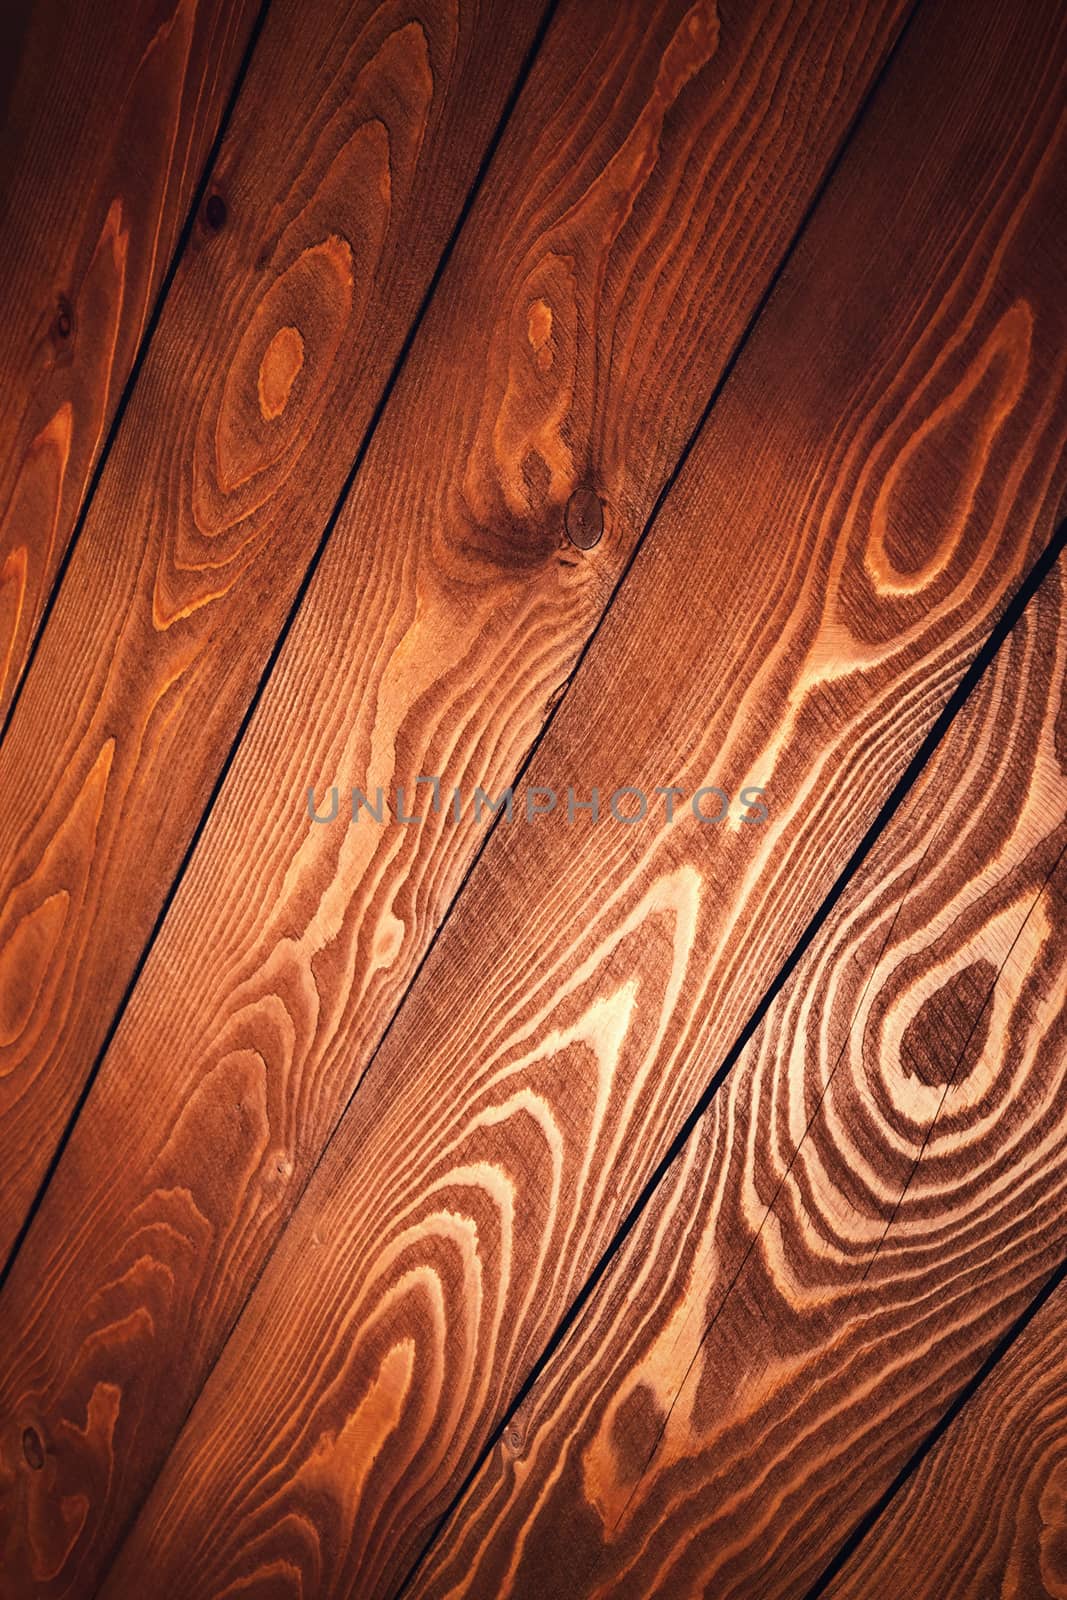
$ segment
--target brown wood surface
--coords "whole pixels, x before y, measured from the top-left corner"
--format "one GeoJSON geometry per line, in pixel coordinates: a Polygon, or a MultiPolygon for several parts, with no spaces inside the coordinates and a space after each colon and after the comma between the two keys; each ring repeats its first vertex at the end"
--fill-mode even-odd
{"type": "Polygon", "coordinates": [[[1061,1283],[881,1517],[852,1560],[825,1592],[827,1600],[868,1600],[872,1596],[904,1596],[922,1600],[1063,1600],[1067,1585],[1067,1291],[1061,1283]]]}
{"type": "Polygon", "coordinates": [[[0,644],[0,724],[10,703],[93,472],[211,148],[257,11],[255,0],[48,0],[33,5],[11,2],[3,45],[6,73],[0,153],[0,644]]]}
{"type": "MultiPolygon", "coordinates": [[[[569,824],[563,812],[495,833],[201,1396],[107,1586],[115,1597],[146,1571],[162,1597],[266,1589],[366,1595],[392,1592],[698,1094],[806,924],[1048,534],[1064,485],[1064,315],[1050,239],[1062,205],[1062,24],[1051,5],[1017,14],[950,4],[920,14],[528,772],[533,784],[590,787],[765,783],[773,814],[765,828],[705,828],[688,815],[635,827],[569,824]]],[[[106,1467],[111,1430],[74,1430],[95,1392],[125,1402],[132,1347],[147,1348],[172,1308],[174,1237],[195,1252],[206,1212],[174,1187],[164,1147],[137,1220],[76,1331],[57,1337],[49,1302],[80,1301],[58,1200],[13,1302],[24,1376],[9,1388],[26,1416],[39,1404],[56,1485],[71,1441],[106,1467]]],[[[212,1064],[218,1087],[233,1085],[233,1177],[292,1160],[258,1063],[285,1058],[321,1009],[349,996],[349,942],[325,952],[310,976],[287,959],[242,980],[232,964],[212,1064]]],[[[123,1060],[129,1081],[162,1045],[156,1017],[134,1005],[123,1060]]],[[[298,861],[285,888],[290,937],[335,906],[318,885],[302,899],[298,861]]],[[[117,1214],[91,1175],[94,1147],[73,1141],[71,1170],[93,1185],[90,1228],[117,1214]]],[[[160,971],[149,994],[192,981],[193,948],[160,971]]],[[[219,838],[231,844],[253,771],[219,814],[219,838]]],[[[171,1141],[197,1142],[206,1088],[171,1141]]],[[[135,1100],[110,1081],[114,1130],[135,1100]]],[[[269,894],[258,878],[248,893],[261,927],[269,894]]],[[[349,829],[335,849],[357,854],[365,835],[349,829]]],[[[356,713],[348,677],[329,692],[356,713]]],[[[429,765],[421,742],[408,758],[413,772],[429,765]]],[[[345,1040],[330,1038],[337,1071],[345,1040]]]]}
{"type": "Polygon", "coordinates": [[[271,6],[198,220],[0,755],[0,1166],[6,1174],[0,1222],[0,1260],[7,1256],[103,1040],[339,493],[535,32],[537,10],[524,3],[400,6],[389,0],[278,0],[271,6]]]}
{"type": "Polygon", "coordinates": [[[717,18],[707,6],[571,2],[557,15],[302,609],[2,1299],[3,1466],[10,1475],[5,1540],[12,1571],[58,1595],[98,1570],[148,1486],[485,831],[486,820],[438,818],[421,828],[316,828],[304,810],[307,783],[408,784],[421,772],[494,790],[514,773],[570,669],[901,19],[895,5],[841,7],[770,4],[717,18]],[[602,538],[583,553],[563,535],[566,507],[592,481],[606,505],[602,538]],[[46,1471],[28,1470],[21,1440],[27,1426],[44,1442],[46,1471]],[[75,1500],[85,1509],[74,1530],[51,1524],[49,1508],[75,1500]],[[102,1432],[83,1420],[105,1394],[111,1412],[102,1432]]]}
{"type": "MultiPolygon", "coordinates": [[[[416,1597],[717,1596],[799,1600],[1067,1249],[1067,563],[1062,558],[782,992],[560,1351],[512,1421],[409,1592],[416,1597]]],[[[892,1583],[855,1591],[858,1595],[908,1595],[892,1583]]]]}

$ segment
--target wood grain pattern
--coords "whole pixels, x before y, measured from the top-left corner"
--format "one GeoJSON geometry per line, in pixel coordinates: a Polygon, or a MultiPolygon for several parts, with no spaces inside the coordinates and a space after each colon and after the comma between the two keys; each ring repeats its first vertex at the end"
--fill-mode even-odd
{"type": "Polygon", "coordinates": [[[474,0],[413,10],[392,0],[280,0],[270,11],[219,158],[194,244],[187,251],[0,756],[0,1164],[5,1173],[0,1258],[6,1257],[108,1028],[357,451],[536,28],[536,12],[521,0],[482,9],[474,0]]]}
{"type": "Polygon", "coordinates": [[[106,435],[210,151],[256,13],[254,0],[42,0],[28,9],[12,50],[0,157],[0,394],[0,722],[9,706],[106,435]]]}
{"type": "MultiPolygon", "coordinates": [[[[632,827],[569,823],[562,809],[532,825],[497,829],[246,1308],[107,1584],[114,1597],[142,1570],[165,1598],[252,1591],[367,1596],[392,1592],[690,1107],[820,901],[1048,532],[1064,486],[1064,312],[1045,248],[1059,196],[1061,35],[1053,11],[1030,9],[1013,30],[974,25],[952,6],[921,14],[855,141],[528,771],[533,785],[638,785],[764,782],[774,811],[766,828],[705,828],[688,814],[632,827]]],[[[15,1306],[27,1346],[52,1341],[28,1277],[15,1306]]],[[[296,988],[276,982],[259,1020],[294,1033],[296,988]]],[[[21,1404],[56,1393],[24,1363],[21,1404]]],[[[129,1301],[118,1291],[108,1312],[112,1348],[129,1301]]],[[[59,1285],[54,1245],[35,1269],[59,1285]]],[[[82,1355],[77,1374],[84,1407],[91,1367],[82,1355]]],[[[126,1069],[147,1059],[148,1027],[126,1069]]]]}
{"type": "MultiPolygon", "coordinates": [[[[531,1392],[408,1592],[415,1596],[629,1596],[801,1597],[1064,1252],[1067,1226],[1067,559],[1061,561],[834,912],[686,1146],[560,1353],[531,1392]]],[[[857,1596],[910,1593],[892,1584],[857,1588],[857,1596]]]]}
{"type": "Polygon", "coordinates": [[[484,833],[488,819],[433,817],[420,828],[320,828],[308,823],[304,796],[309,780],[412,785],[419,772],[493,789],[513,774],[569,670],[900,20],[896,5],[839,6],[782,4],[735,8],[573,1],[558,14],[282,655],[3,1298],[3,1467],[9,1474],[5,1534],[11,1567],[58,1592],[103,1561],[154,1474],[484,833]],[[565,506],[590,475],[607,507],[602,538],[582,556],[563,534],[565,506]],[[38,1530],[71,1499],[85,1517],[58,1555],[38,1530]],[[46,1442],[47,1472],[28,1475],[20,1441],[28,1425],[46,1442]],[[107,1426],[86,1429],[87,1410],[104,1402],[107,1426]],[[122,1180],[98,1165],[102,1148],[113,1152],[122,1180]]]}
{"type": "Polygon", "coordinates": [[[872,1595],[904,1595],[927,1600],[1061,1600],[1067,1592],[1067,1378],[1064,1331],[1067,1321],[1067,1290],[1061,1285],[1002,1359],[881,1518],[848,1565],[826,1591],[826,1600],[865,1600],[872,1595]]]}

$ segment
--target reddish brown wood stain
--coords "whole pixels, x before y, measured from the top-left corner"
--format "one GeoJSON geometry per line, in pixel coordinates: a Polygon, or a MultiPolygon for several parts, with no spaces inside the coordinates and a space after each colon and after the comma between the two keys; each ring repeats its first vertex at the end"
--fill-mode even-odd
{"type": "Polygon", "coordinates": [[[370,2],[316,0],[311,31],[294,44],[309,8],[282,0],[272,5],[218,157],[222,183],[209,185],[205,230],[194,229],[27,683],[0,752],[0,985],[14,993],[13,1023],[0,1039],[0,1155],[9,1190],[0,1221],[0,1253],[6,1256],[35,1195],[210,794],[464,199],[538,19],[529,7],[429,8],[421,21],[370,2]],[[295,328],[304,349],[298,374],[291,342],[281,353],[291,386],[284,407],[273,388],[265,412],[258,387],[265,357],[273,386],[281,372],[267,354],[282,328],[295,328]],[[262,143],[262,131],[299,112],[301,137],[262,143]]]}
{"type": "Polygon", "coordinates": [[[0,175],[6,203],[0,216],[0,389],[4,397],[0,423],[0,720],[11,703],[103,445],[216,132],[255,16],[253,1],[119,0],[108,6],[92,0],[36,0],[28,11],[8,106],[0,175]]]}
{"type": "Polygon", "coordinates": [[[1067,204],[1067,20],[1051,0],[1014,8],[963,0],[505,0],[271,0],[264,14],[210,0],[29,1],[12,17],[0,272],[0,713],[0,1076],[0,1597],[559,1599],[1056,1598],[1067,1583],[1061,1306],[1067,1244],[1067,571],[1048,551],[1067,484],[1067,319],[1054,244],[1067,204]],[[513,816],[472,805],[517,783],[513,816]]]}

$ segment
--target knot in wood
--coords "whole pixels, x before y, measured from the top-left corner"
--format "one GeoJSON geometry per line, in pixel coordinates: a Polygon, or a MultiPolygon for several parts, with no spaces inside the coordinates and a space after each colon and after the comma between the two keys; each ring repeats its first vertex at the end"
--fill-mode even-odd
{"type": "Polygon", "coordinates": [[[584,550],[591,549],[599,542],[603,532],[603,510],[600,499],[590,487],[580,487],[572,493],[565,509],[565,526],[568,537],[575,546],[584,550]]]}

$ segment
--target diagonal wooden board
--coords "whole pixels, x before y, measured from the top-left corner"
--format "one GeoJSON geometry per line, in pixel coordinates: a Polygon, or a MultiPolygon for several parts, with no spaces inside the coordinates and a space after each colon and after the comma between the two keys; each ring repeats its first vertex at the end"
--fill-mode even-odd
{"type": "Polygon", "coordinates": [[[5,718],[126,384],[222,118],[258,9],[252,0],[37,0],[12,7],[7,26],[14,26],[0,163],[0,396],[0,726],[5,718]]]}
{"type": "Polygon", "coordinates": [[[0,1464],[11,1475],[5,1540],[11,1567],[60,1593],[103,1563],[150,1482],[487,828],[487,820],[349,833],[308,823],[304,789],[322,775],[409,783],[420,771],[493,788],[514,773],[620,574],[688,437],[901,21],[895,6],[835,6],[761,5],[718,32],[712,7],[571,2],[557,16],[217,806],[0,1303],[4,1388],[0,1464]],[[584,555],[563,537],[565,506],[590,473],[606,503],[604,537],[584,555]],[[37,1544],[45,1507],[78,1499],[87,1513],[67,1545],[37,1544]],[[45,1469],[29,1476],[21,1438],[28,1425],[43,1442],[45,1469]],[[84,1420],[104,1395],[116,1408],[100,1433],[84,1420]]]}
{"type": "Polygon", "coordinates": [[[877,1522],[841,1575],[825,1589],[826,1600],[865,1600],[872,1595],[906,1595],[915,1600],[982,1600],[990,1594],[1020,1600],[1059,1600],[1067,1589],[1067,1549],[1065,1543],[1067,1380],[1064,1329],[1067,1324],[1067,1294],[1060,1275],[1059,1284],[877,1522]]]}
{"type": "MultiPolygon", "coordinates": [[[[495,832],[198,1402],[110,1581],[114,1596],[137,1570],[151,1570],[160,1596],[211,1594],[284,1565],[327,1593],[388,1594],[403,1576],[632,1203],[1042,546],[1063,491],[1067,425],[1062,304],[1048,243],[1064,197],[1056,115],[1064,46],[1052,8],[1030,8],[1010,24],[950,6],[920,13],[527,774],[535,786],[642,786],[765,783],[772,817],[763,828],[652,816],[639,828],[553,814],[495,832]]],[[[62,1370],[47,1301],[82,1280],[64,1266],[58,1201],[45,1246],[31,1247],[15,1305],[18,1337],[49,1354],[10,1387],[21,1405],[72,1418],[102,1374],[122,1393],[121,1329],[148,1287],[119,1291],[66,1343],[62,1370]]],[[[309,985],[263,974],[215,1048],[255,1127],[241,1160],[290,1159],[281,1128],[239,1047],[278,1060],[308,1012],[350,992],[340,950],[309,985]]],[[[126,1074],[147,1064],[167,1001],[161,968],[158,1009],[129,1020],[126,1074]]],[[[141,1204],[162,1228],[169,1169],[161,1152],[141,1204]]],[[[145,1258],[147,1236],[127,1227],[111,1278],[145,1258]]],[[[291,922],[327,900],[296,901],[299,862],[288,881],[291,922]]],[[[112,1129],[134,1103],[111,1086],[112,1129]]],[[[204,1095],[182,1132],[193,1143],[204,1095]]],[[[338,1072],[345,1040],[330,1039],[338,1072]]]]}
{"type": "Polygon", "coordinates": [[[383,0],[274,0],[216,164],[194,238],[184,256],[0,755],[0,1167],[0,1261],[7,1258],[79,1096],[357,452],[536,29],[537,11],[523,0],[411,10],[383,0]]]}
{"type": "MultiPolygon", "coordinates": [[[[818,935],[661,1186],[564,1346],[523,1403],[412,1585],[410,1596],[589,1597],[710,1594],[800,1599],[1062,1254],[1067,1231],[1067,557],[1062,557],[818,935]]],[[[876,1585],[856,1595],[910,1592],[876,1585]]]]}

